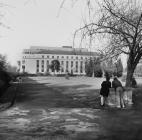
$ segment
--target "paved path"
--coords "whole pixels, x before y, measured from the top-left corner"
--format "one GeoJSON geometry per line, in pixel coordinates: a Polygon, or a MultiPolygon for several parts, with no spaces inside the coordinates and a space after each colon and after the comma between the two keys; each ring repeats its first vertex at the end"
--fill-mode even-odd
{"type": "MultiPolygon", "coordinates": [[[[74,140],[125,140],[142,140],[142,113],[141,104],[137,105],[140,107],[135,107],[128,109],[122,110],[106,108],[100,108],[99,103],[99,98],[98,94],[99,90],[91,88],[93,84],[89,84],[89,80],[77,80],[66,81],[61,78],[56,78],[56,80],[39,77],[39,80],[37,77],[33,77],[29,79],[24,79],[23,83],[19,85],[18,90],[18,94],[17,101],[14,107],[0,113],[0,140],[16,140],[14,139],[23,140],[74,140]]],[[[142,98],[137,98],[141,100],[142,98]]]]}

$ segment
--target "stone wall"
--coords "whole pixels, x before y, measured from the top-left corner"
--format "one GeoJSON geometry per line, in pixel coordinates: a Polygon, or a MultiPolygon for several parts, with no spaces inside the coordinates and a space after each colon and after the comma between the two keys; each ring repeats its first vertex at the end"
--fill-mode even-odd
{"type": "MultiPolygon", "coordinates": [[[[108,97],[108,105],[112,107],[116,107],[119,106],[119,103],[117,102],[120,98],[120,96],[116,94],[115,90],[113,89],[115,88],[110,88],[110,93],[108,97]]],[[[133,88],[124,88],[124,97],[123,95],[124,99],[124,102],[126,107],[128,107],[132,105],[133,104],[132,100],[133,88]]]]}

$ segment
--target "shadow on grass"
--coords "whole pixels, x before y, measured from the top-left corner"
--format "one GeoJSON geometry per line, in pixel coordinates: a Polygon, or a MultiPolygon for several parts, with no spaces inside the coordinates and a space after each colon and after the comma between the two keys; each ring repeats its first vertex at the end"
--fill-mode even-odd
{"type": "Polygon", "coordinates": [[[142,109],[142,85],[139,84],[138,87],[133,90],[133,99],[134,107],[137,109],[142,109]]]}
{"type": "MultiPolygon", "coordinates": [[[[51,86],[51,83],[38,83],[34,80],[30,79],[25,79],[26,82],[23,81],[23,83],[19,85],[17,98],[17,102],[19,103],[23,103],[35,106],[44,106],[52,108],[58,108],[56,107],[63,108],[97,108],[95,109],[100,108],[100,104],[99,89],[90,89],[90,87],[92,86],[83,84],[81,85],[61,85],[63,86],[55,85],[57,84],[51,86]]],[[[140,108],[142,107],[142,85],[138,85],[138,88],[134,89],[133,96],[133,100],[134,104],[133,107],[140,108]]]]}
{"type": "Polygon", "coordinates": [[[43,83],[45,84],[38,83],[35,81],[31,79],[25,80],[27,81],[31,81],[27,83],[26,82],[19,85],[17,99],[17,103],[23,103],[35,106],[44,106],[52,108],[56,108],[60,107],[67,108],[100,108],[100,106],[99,101],[100,103],[99,94],[99,89],[89,89],[90,87],[90,85],[82,85],[64,86],[55,86],[57,85],[50,87],[47,85],[51,83],[43,83]]]}
{"type": "MultiPolygon", "coordinates": [[[[35,82],[35,81],[31,81],[28,83],[23,83],[19,85],[18,91],[17,102],[20,103],[32,106],[35,108],[37,106],[51,108],[99,108],[99,89],[89,89],[90,86],[86,85],[64,86],[56,86],[48,87],[48,84],[41,84],[35,82]]],[[[117,110],[111,109],[113,110],[103,110],[101,113],[101,117],[100,121],[96,121],[99,122],[101,126],[100,128],[100,132],[98,135],[96,131],[92,132],[83,132],[76,135],[75,136],[74,140],[95,140],[93,139],[100,140],[98,139],[105,140],[141,140],[142,138],[142,121],[141,117],[142,115],[142,111],[138,109],[138,111],[133,109],[129,110],[117,110]],[[96,134],[98,137],[94,138],[96,134]]],[[[61,140],[59,139],[65,140],[69,140],[73,137],[69,137],[70,133],[69,134],[61,130],[59,131],[55,131],[51,137],[51,139],[56,140],[61,140]],[[58,136],[57,138],[55,137],[58,136]]],[[[134,98],[135,104],[139,106],[140,109],[142,106],[142,87],[138,87],[137,89],[134,89],[134,98]]],[[[50,136],[44,137],[38,139],[50,139],[50,136]]],[[[96,115],[95,111],[93,115],[96,115]]]]}

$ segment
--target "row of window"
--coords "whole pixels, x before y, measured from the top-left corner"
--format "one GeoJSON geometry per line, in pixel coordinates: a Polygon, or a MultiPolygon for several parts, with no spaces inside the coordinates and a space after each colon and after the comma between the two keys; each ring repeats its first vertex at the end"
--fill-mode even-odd
{"type": "MultiPolygon", "coordinates": [[[[44,60],[43,61],[42,59],[41,64],[44,68],[44,60]]],[[[62,61],[60,63],[62,67],[64,65],[64,61],[62,61]]],[[[35,61],[37,62],[37,67],[39,67],[39,60],[35,61]]],[[[68,67],[69,61],[65,61],[66,63],[67,68],[68,67]]],[[[71,67],[73,67],[74,61],[71,61],[71,67]]],[[[47,59],[46,64],[47,65],[49,65],[49,61],[47,59]]],[[[80,65],[83,65],[83,61],[80,61],[80,65]]],[[[78,65],[78,61],[74,62],[77,64],[75,65],[78,65]]]]}
{"type": "MultiPolygon", "coordinates": [[[[47,58],[58,59],[83,59],[81,60],[86,59],[88,58],[86,57],[84,57],[80,56],[82,57],[74,56],[46,56],[46,57],[43,55],[42,54],[42,58],[47,58]]],[[[23,58],[29,58],[27,56],[23,56],[23,58]]]]}
{"type": "MultiPolygon", "coordinates": [[[[44,57],[46,56],[42,55],[42,58],[50,58],[55,59],[53,58],[61,59],[59,58],[63,59],[65,58],[68,59],[79,59],[79,57],[77,56],[53,56],[49,57],[51,56],[44,57]]],[[[81,56],[80,59],[84,59],[85,58],[87,59],[87,57],[84,57],[84,58],[81,56]]]]}
{"type": "MultiPolygon", "coordinates": [[[[78,72],[79,64],[79,63],[77,60],[75,63],[75,72],[78,72]]],[[[41,63],[41,72],[44,72],[44,60],[42,60],[41,63]]],[[[80,64],[80,72],[83,73],[83,61],[81,61],[80,64]]],[[[49,72],[49,62],[47,59],[46,64],[46,71],[49,72]]],[[[37,72],[39,72],[39,60],[36,61],[37,72]]],[[[69,61],[66,61],[66,70],[69,71],[69,61]]],[[[71,69],[72,69],[74,65],[73,61],[71,61],[71,65],[70,63],[71,69]]],[[[65,72],[64,68],[62,67],[61,66],[61,71],[64,72],[65,72]]],[[[64,61],[61,61],[61,65],[63,66],[64,65],[64,61]]]]}

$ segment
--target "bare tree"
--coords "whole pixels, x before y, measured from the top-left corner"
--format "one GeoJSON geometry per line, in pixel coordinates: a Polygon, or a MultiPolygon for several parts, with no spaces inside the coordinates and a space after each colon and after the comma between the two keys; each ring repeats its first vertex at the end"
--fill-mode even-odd
{"type": "Polygon", "coordinates": [[[82,38],[85,39],[89,37],[91,41],[93,41],[97,35],[102,36],[107,39],[107,43],[109,43],[100,51],[102,51],[105,57],[105,59],[109,57],[114,57],[119,55],[123,53],[128,55],[127,62],[127,72],[126,85],[127,87],[131,86],[131,80],[133,76],[134,71],[141,58],[142,54],[142,6],[140,5],[140,1],[136,0],[135,1],[131,0],[101,0],[101,2],[98,2],[99,8],[99,13],[98,10],[96,14],[96,12],[93,6],[94,6],[94,1],[92,0],[86,0],[87,2],[88,9],[89,13],[87,19],[85,22],[84,26],[80,28],[76,31],[75,36],[79,31],[82,35],[82,38]]]}

